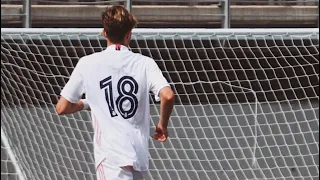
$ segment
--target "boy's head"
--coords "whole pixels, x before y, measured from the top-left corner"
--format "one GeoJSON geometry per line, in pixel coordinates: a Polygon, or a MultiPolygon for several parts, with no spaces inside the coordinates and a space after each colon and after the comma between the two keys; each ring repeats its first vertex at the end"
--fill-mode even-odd
{"type": "Polygon", "coordinates": [[[123,7],[121,6],[113,6],[106,8],[105,12],[102,13],[102,18],[104,29],[103,34],[108,40],[109,41],[114,44],[123,44],[127,46],[129,44],[131,37],[131,30],[136,26],[137,22],[136,18],[123,7]]]}

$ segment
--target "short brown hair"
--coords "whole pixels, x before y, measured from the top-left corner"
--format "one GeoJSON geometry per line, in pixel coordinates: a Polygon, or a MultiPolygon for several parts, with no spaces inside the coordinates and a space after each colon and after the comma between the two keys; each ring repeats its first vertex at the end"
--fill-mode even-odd
{"type": "Polygon", "coordinates": [[[136,18],[130,13],[122,6],[116,5],[106,8],[105,12],[102,13],[102,18],[104,29],[109,40],[113,42],[114,43],[121,43],[124,39],[126,34],[130,31],[136,26],[137,22],[136,18]]]}

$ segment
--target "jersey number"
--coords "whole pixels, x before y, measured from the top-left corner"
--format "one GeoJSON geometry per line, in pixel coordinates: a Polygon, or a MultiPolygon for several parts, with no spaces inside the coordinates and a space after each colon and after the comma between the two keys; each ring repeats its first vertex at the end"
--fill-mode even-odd
{"type": "Polygon", "coordinates": [[[108,77],[100,81],[100,88],[103,89],[105,88],[105,96],[109,109],[112,118],[119,115],[115,112],[115,103],[119,112],[124,119],[126,119],[130,118],[134,116],[137,110],[138,106],[138,100],[136,96],[136,95],[138,91],[138,84],[135,79],[129,76],[125,76],[123,77],[118,81],[117,88],[119,95],[114,104],[113,97],[112,83],[112,79],[111,76],[108,77]],[[130,108],[126,108],[124,109],[123,105],[126,101],[126,103],[130,102],[130,108]]]}

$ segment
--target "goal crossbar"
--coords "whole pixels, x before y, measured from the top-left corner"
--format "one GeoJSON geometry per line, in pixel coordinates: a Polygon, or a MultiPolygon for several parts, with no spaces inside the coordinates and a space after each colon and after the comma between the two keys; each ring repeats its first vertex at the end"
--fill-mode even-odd
{"type": "MultiPolygon", "coordinates": [[[[259,29],[261,28],[253,29],[200,29],[202,28],[192,29],[177,28],[169,29],[153,29],[141,28],[133,29],[133,34],[137,36],[141,35],[146,36],[150,35],[151,37],[155,37],[160,36],[163,38],[171,38],[178,34],[181,36],[186,36],[190,37],[194,34],[194,38],[201,36],[201,35],[214,37],[217,36],[228,36],[231,38],[234,36],[238,36],[238,39],[247,39],[253,37],[257,37],[261,36],[267,38],[269,36],[273,36],[273,38],[280,39],[286,38],[285,35],[290,36],[298,36],[301,38],[308,35],[308,38],[314,38],[319,39],[319,29],[315,28],[308,28],[300,29],[296,28],[276,29],[259,29]]],[[[82,35],[94,35],[101,34],[103,28],[1,28],[1,34],[17,34],[21,35],[26,34],[33,35],[37,34],[38,35],[44,34],[45,35],[82,35]]]]}

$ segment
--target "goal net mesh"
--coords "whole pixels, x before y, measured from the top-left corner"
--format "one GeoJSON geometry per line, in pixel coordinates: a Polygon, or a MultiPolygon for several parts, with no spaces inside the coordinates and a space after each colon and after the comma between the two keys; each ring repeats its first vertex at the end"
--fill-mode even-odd
{"type": "MultiPolygon", "coordinates": [[[[135,29],[130,46],[130,50],[153,58],[157,63],[176,94],[176,100],[169,127],[169,138],[167,142],[161,143],[150,139],[150,169],[146,179],[162,180],[205,180],[209,179],[220,180],[277,179],[282,180],[319,179],[319,32],[315,29],[304,29],[300,32],[294,29],[272,30],[185,30],[179,29],[159,30],[135,29]]],[[[92,142],[93,130],[91,118],[88,110],[69,115],[58,116],[54,108],[61,90],[68,80],[80,57],[104,50],[107,42],[100,34],[100,29],[83,30],[79,29],[58,29],[54,30],[46,29],[25,30],[13,29],[2,29],[1,40],[1,178],[13,180],[20,178],[39,180],[83,179],[90,180],[96,179],[92,142]]],[[[159,106],[150,95],[151,109],[151,133],[159,119],[159,106]]]]}

